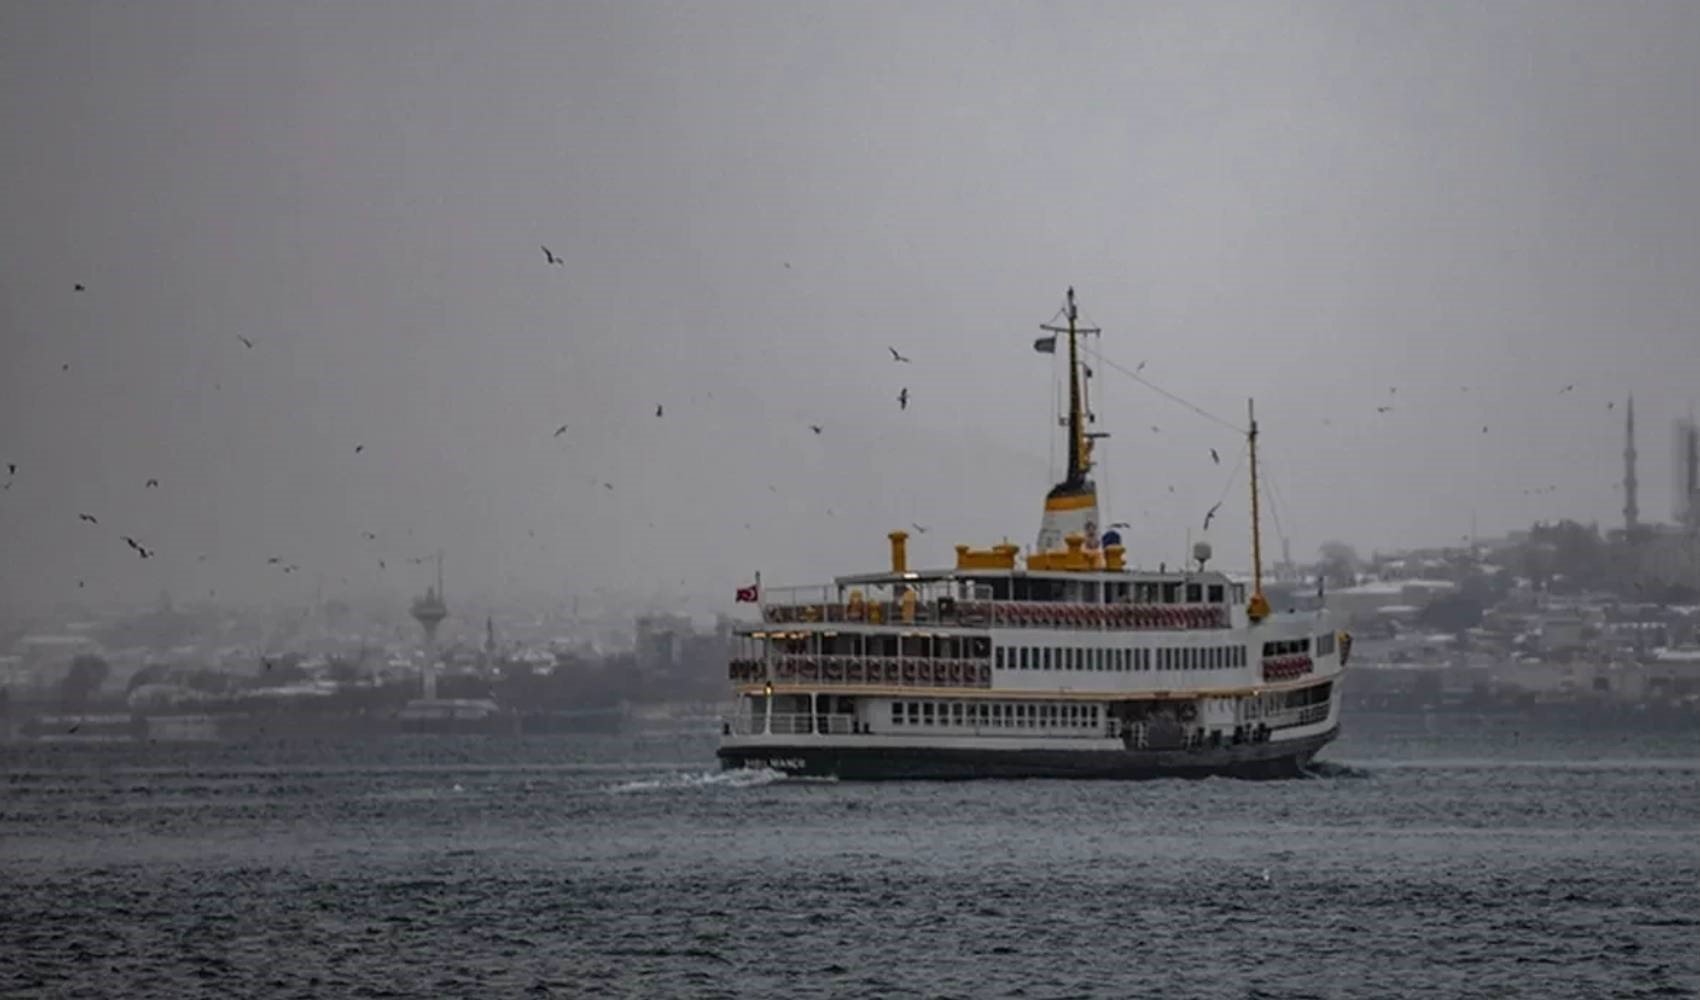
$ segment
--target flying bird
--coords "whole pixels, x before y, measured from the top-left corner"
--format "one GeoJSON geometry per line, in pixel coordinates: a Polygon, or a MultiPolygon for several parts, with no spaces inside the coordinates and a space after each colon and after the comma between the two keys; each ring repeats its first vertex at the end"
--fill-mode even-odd
{"type": "Polygon", "coordinates": [[[1131,530],[1131,525],[1127,522],[1115,522],[1108,525],[1107,527],[1111,529],[1124,529],[1131,530]]]}
{"type": "Polygon", "coordinates": [[[81,292],[86,291],[85,285],[81,283],[75,283],[74,286],[74,292],[81,292]]]}
{"type": "Polygon", "coordinates": [[[1156,425],[1151,425],[1150,429],[1152,433],[1160,433],[1160,427],[1156,425]]]}
{"type": "Polygon", "coordinates": [[[15,476],[18,467],[16,463],[8,462],[7,467],[9,476],[15,476]]]}
{"type": "Polygon", "coordinates": [[[97,524],[99,523],[96,517],[87,513],[80,513],[78,516],[80,520],[92,524],[97,524]]]}
{"type": "Polygon", "coordinates": [[[129,536],[122,536],[127,545],[137,552],[140,558],[145,559],[150,558],[154,553],[142,545],[133,538],[129,536]]]}
{"type": "Polygon", "coordinates": [[[1488,425],[1483,425],[1481,429],[1481,433],[1484,434],[1488,433],[1489,429],[1488,425]]]}
{"type": "Polygon", "coordinates": [[[280,557],[270,557],[266,560],[268,565],[274,565],[278,564],[282,561],[280,557]]]}
{"type": "Polygon", "coordinates": [[[558,427],[551,436],[557,438],[561,436],[568,430],[568,424],[563,424],[558,427]]]}
{"type": "Polygon", "coordinates": [[[238,334],[237,339],[248,349],[253,349],[254,343],[248,338],[238,334]]]}
{"type": "Polygon", "coordinates": [[[1137,365],[1135,369],[1135,375],[1143,370],[1147,363],[1146,361],[1142,360],[1137,365]]]}
{"type": "Polygon", "coordinates": [[[159,480],[156,478],[150,478],[145,483],[145,488],[157,488],[159,485],[159,480]]]}
{"type": "Polygon", "coordinates": [[[545,254],[547,263],[554,265],[564,265],[564,261],[553,254],[551,250],[546,246],[540,247],[545,254]]]}
{"type": "Polygon", "coordinates": [[[1568,393],[1574,389],[1574,384],[1567,384],[1560,390],[1560,394],[1568,393]]]}
{"type": "Polygon", "coordinates": [[[1607,401],[1606,407],[1609,411],[1613,409],[1615,405],[1615,401],[1607,401]]]}
{"type": "Polygon", "coordinates": [[[1219,454],[1215,448],[1210,448],[1209,451],[1214,464],[1220,464],[1220,458],[1219,454]]]}
{"type": "Polygon", "coordinates": [[[1394,408],[1389,405],[1377,406],[1377,412],[1384,414],[1392,410],[1394,408]]]}
{"type": "Polygon", "coordinates": [[[359,454],[363,452],[364,448],[363,444],[357,444],[355,448],[355,453],[359,454]]]}
{"type": "Polygon", "coordinates": [[[614,488],[613,483],[605,482],[601,485],[607,490],[612,491],[614,488]]]}
{"type": "Polygon", "coordinates": [[[927,527],[912,522],[911,527],[919,534],[923,534],[929,531],[927,527]]]}
{"type": "Polygon", "coordinates": [[[61,372],[68,372],[70,368],[70,363],[63,363],[61,366],[61,372]]]}
{"type": "Polygon", "coordinates": [[[899,353],[895,347],[888,347],[894,362],[905,363],[910,363],[911,359],[899,353]]]}
{"type": "Polygon", "coordinates": [[[906,386],[900,390],[899,396],[897,397],[900,404],[900,410],[906,410],[909,395],[906,386]]]}
{"type": "Polygon", "coordinates": [[[1221,505],[1221,501],[1219,501],[1208,510],[1204,518],[1203,529],[1208,532],[1211,521],[1217,512],[1221,505]]]}
{"type": "Polygon", "coordinates": [[[663,416],[664,410],[663,404],[658,404],[656,408],[655,415],[657,418],[661,418],[663,416]]]}
{"type": "Polygon", "coordinates": [[[823,429],[821,425],[811,424],[810,427],[814,434],[819,435],[821,434],[823,429]]]}
{"type": "Polygon", "coordinates": [[[368,531],[363,531],[362,536],[368,540],[375,541],[377,537],[375,533],[368,531]]]}

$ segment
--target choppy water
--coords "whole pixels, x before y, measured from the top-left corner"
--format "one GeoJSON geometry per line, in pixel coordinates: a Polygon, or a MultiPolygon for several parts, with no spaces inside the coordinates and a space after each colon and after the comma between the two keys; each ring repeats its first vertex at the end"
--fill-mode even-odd
{"type": "Polygon", "coordinates": [[[1660,997],[1700,991],[1700,734],[1480,732],[1477,722],[1357,718],[1317,780],[1262,784],[1240,782],[871,784],[793,781],[712,771],[712,739],[401,740],[384,744],[177,748],[6,747],[0,805],[0,991],[8,995],[178,997],[278,996],[1129,997],[1660,997]]]}

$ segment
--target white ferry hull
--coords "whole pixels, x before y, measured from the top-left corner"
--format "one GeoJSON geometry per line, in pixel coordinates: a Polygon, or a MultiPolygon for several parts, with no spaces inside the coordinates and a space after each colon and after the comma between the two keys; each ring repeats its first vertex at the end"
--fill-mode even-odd
{"type": "Polygon", "coordinates": [[[831,777],[841,780],[942,780],[1048,778],[1136,780],[1164,778],[1201,778],[1217,776],[1259,780],[1305,777],[1307,766],[1316,753],[1339,734],[1337,724],[1320,733],[1271,742],[1175,750],[1020,748],[927,745],[895,746],[869,745],[872,741],[843,740],[830,743],[814,738],[723,746],[717,751],[723,769],[764,768],[798,776],[831,777]]]}

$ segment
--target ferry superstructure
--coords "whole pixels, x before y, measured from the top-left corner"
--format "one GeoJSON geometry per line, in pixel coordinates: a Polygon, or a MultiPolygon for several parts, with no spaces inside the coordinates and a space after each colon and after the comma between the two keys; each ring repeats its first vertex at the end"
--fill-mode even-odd
{"type": "Polygon", "coordinates": [[[954,567],[910,570],[905,531],[890,532],[890,566],[882,572],[845,576],[819,587],[747,588],[738,596],[760,603],[760,620],[737,627],[729,672],[737,699],[717,751],[722,764],[852,780],[1005,777],[1137,778],[1220,775],[1255,778],[1298,777],[1316,752],[1339,734],[1342,678],[1351,638],[1334,630],[1327,611],[1275,613],[1262,593],[1257,490],[1257,425],[1248,405],[1253,557],[1251,587],[1209,567],[1210,547],[1195,546],[1194,566],[1153,571],[1131,568],[1117,532],[1100,532],[1080,369],[1078,315],[1070,288],[1066,327],[1043,327],[1054,337],[1067,335],[1069,375],[1068,472],[1047,496],[1037,545],[1023,560],[1013,543],[977,549],[957,544],[954,567]]]}

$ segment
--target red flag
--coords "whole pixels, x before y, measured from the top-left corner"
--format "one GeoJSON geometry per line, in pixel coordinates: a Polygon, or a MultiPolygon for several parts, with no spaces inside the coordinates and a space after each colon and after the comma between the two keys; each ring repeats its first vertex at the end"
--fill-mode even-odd
{"type": "Polygon", "coordinates": [[[736,603],[755,603],[759,602],[759,585],[750,585],[750,586],[737,588],[736,603]]]}

